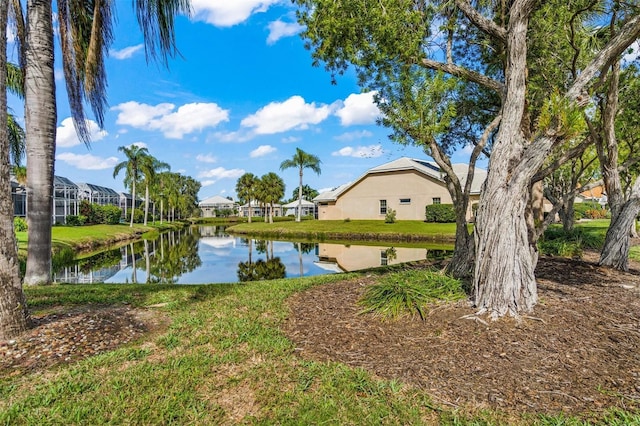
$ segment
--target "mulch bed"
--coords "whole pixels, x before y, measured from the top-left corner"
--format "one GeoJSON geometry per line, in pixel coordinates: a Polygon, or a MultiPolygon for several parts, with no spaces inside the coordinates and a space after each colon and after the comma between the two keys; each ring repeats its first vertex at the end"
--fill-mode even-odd
{"type": "Polygon", "coordinates": [[[19,375],[28,371],[39,370],[54,365],[71,362],[114,349],[139,338],[144,334],[162,327],[166,324],[166,320],[157,311],[148,309],[136,309],[126,306],[121,307],[82,307],[70,312],[59,311],[39,316],[33,317],[34,327],[15,339],[0,342],[0,377],[19,375]]]}
{"type": "Polygon", "coordinates": [[[532,314],[519,319],[509,318],[493,321],[476,315],[469,302],[434,305],[423,322],[418,317],[384,322],[370,314],[361,314],[357,303],[365,288],[377,279],[373,276],[313,288],[290,299],[291,315],[284,328],[302,357],[322,361],[337,361],[367,370],[382,378],[395,379],[427,391],[438,404],[472,411],[488,408],[514,413],[562,413],[577,415],[598,412],[613,406],[631,410],[640,409],[640,276],[639,272],[623,273],[598,267],[595,263],[569,259],[543,258],[538,265],[539,303],[532,314]]]}

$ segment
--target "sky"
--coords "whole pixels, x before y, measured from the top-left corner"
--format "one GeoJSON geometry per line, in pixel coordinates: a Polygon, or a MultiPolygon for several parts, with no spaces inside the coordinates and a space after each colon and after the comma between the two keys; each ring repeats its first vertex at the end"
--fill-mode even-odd
{"type": "MultiPolygon", "coordinates": [[[[246,172],[261,176],[270,172],[279,173],[286,185],[285,198],[289,198],[298,184],[297,169],[280,170],[278,166],[299,148],[320,158],[322,174],[318,175],[307,169],[304,174],[304,183],[319,191],[327,190],[356,179],[370,168],[401,157],[426,158],[421,148],[400,146],[388,139],[389,130],[375,124],[379,114],[371,93],[361,93],[353,71],[337,78],[337,84],[332,84],[330,75],[322,66],[313,68],[311,56],[299,35],[301,28],[296,22],[294,6],[287,0],[192,0],[192,17],[179,16],[176,25],[176,42],[181,55],[169,61],[168,67],[146,60],[142,38],[129,0],[116,0],[117,22],[114,41],[107,63],[108,88],[107,95],[109,106],[102,129],[91,119],[92,142],[89,148],[78,140],[71,120],[60,61],[56,60],[58,120],[55,174],[78,182],[86,182],[124,191],[124,173],[113,178],[114,165],[126,159],[117,147],[139,144],[146,147],[151,155],[171,165],[171,171],[190,176],[201,182],[200,200],[216,195],[235,197],[236,180],[246,172]]],[[[23,114],[23,102],[10,95],[9,106],[19,119],[23,114]]],[[[469,153],[462,151],[453,157],[454,162],[465,161],[469,153]]],[[[9,56],[13,44],[9,32],[9,56]]]]}

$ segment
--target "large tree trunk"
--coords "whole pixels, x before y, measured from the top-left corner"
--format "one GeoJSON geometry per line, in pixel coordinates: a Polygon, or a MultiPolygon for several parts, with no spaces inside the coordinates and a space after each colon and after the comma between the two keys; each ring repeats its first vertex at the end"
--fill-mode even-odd
{"type": "Polygon", "coordinates": [[[572,231],[575,223],[574,212],[574,198],[572,195],[568,197],[564,197],[563,204],[560,215],[562,220],[563,230],[566,232],[572,231]]]}
{"type": "Polygon", "coordinates": [[[640,211],[640,179],[636,179],[632,191],[631,197],[619,210],[615,219],[612,218],[611,223],[607,232],[599,263],[600,265],[612,267],[624,271],[628,271],[628,260],[631,234],[629,230],[635,224],[635,219],[640,211]]]}
{"type": "Polygon", "coordinates": [[[29,0],[27,8],[27,34],[25,84],[25,104],[27,163],[27,217],[29,232],[27,263],[24,285],[50,284],[51,279],[51,250],[52,204],[54,169],[56,120],[56,106],[54,68],[54,53],[51,0],[29,0]]]}
{"type": "Polygon", "coordinates": [[[537,290],[534,272],[537,261],[537,251],[530,241],[530,232],[527,222],[527,211],[529,200],[531,179],[542,163],[542,157],[524,159],[526,141],[520,129],[525,109],[527,47],[526,42],[528,19],[532,2],[516,2],[511,7],[507,44],[507,65],[505,81],[506,90],[503,106],[503,117],[490,160],[489,172],[485,187],[481,195],[476,226],[476,259],[474,273],[475,304],[479,311],[489,313],[493,319],[508,314],[515,316],[522,312],[531,311],[537,301],[537,290]]]}
{"type": "MultiPolygon", "coordinates": [[[[13,204],[11,194],[9,152],[9,145],[7,132],[6,61],[6,31],[2,30],[0,34],[0,152],[3,156],[0,162],[0,313],[0,340],[8,339],[14,337],[27,329],[29,324],[27,309],[19,275],[19,267],[13,223],[13,204]]],[[[7,25],[8,3],[3,0],[0,4],[0,29],[5,29],[7,25]]]]}

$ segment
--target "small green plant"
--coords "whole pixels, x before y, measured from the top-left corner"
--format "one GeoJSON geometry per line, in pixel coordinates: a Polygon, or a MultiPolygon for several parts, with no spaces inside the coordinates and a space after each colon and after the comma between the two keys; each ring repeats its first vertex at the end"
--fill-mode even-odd
{"type": "Polygon", "coordinates": [[[587,229],[577,228],[567,232],[560,228],[549,228],[545,233],[538,243],[538,247],[541,253],[547,255],[567,257],[581,257],[584,249],[600,249],[604,243],[604,234],[597,232],[589,232],[587,229]]]}
{"type": "Polygon", "coordinates": [[[364,307],[362,313],[373,313],[385,319],[395,319],[405,316],[412,316],[417,313],[423,320],[425,316],[427,304],[438,301],[447,300],[457,300],[467,297],[459,280],[440,273],[428,270],[420,270],[418,271],[406,271],[388,274],[380,278],[378,283],[367,288],[363,297],[358,303],[364,307]]]}
{"type": "Polygon", "coordinates": [[[14,230],[17,232],[24,232],[28,230],[28,226],[26,221],[24,218],[20,217],[15,217],[14,220],[14,230]]]}
{"type": "Polygon", "coordinates": [[[344,219],[344,222],[347,223],[351,222],[351,219],[348,217],[344,219]]]}
{"type": "Polygon", "coordinates": [[[389,223],[392,224],[396,222],[396,211],[390,208],[389,208],[385,216],[385,223],[389,223]]]}

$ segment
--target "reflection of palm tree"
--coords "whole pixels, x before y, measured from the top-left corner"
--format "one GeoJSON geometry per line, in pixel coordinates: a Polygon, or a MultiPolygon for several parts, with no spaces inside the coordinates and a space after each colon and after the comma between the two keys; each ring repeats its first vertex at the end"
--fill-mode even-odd
{"type": "Polygon", "coordinates": [[[170,232],[167,237],[160,240],[160,245],[161,257],[151,257],[151,266],[150,273],[152,282],[170,283],[174,283],[178,282],[179,277],[188,272],[192,271],[201,265],[202,261],[198,253],[199,232],[194,233],[187,230],[170,232]]]}
{"type": "Polygon", "coordinates": [[[144,242],[144,251],[146,267],[146,283],[147,283],[151,282],[150,269],[150,258],[149,247],[149,243],[147,239],[145,239],[144,242]]]}
{"type": "Polygon", "coordinates": [[[300,278],[301,277],[302,277],[304,273],[303,265],[302,252],[302,243],[298,242],[297,244],[299,259],[300,278]]]}
{"type": "Polygon", "coordinates": [[[134,284],[137,283],[136,261],[135,256],[134,245],[132,242],[130,245],[131,249],[132,267],[132,281],[134,284]]]}
{"type": "Polygon", "coordinates": [[[286,267],[278,257],[265,261],[260,259],[254,263],[248,262],[240,262],[238,265],[238,269],[237,273],[239,281],[242,282],[264,280],[280,279],[286,277],[286,267]]]}

